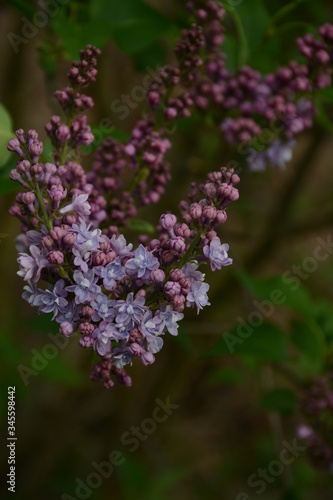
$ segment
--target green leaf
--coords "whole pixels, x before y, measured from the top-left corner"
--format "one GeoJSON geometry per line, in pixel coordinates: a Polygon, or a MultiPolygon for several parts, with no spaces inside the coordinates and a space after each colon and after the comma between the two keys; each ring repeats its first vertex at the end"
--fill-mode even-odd
{"type": "Polygon", "coordinates": [[[4,194],[16,191],[20,188],[20,184],[17,182],[12,181],[10,178],[10,171],[16,167],[16,163],[13,153],[7,162],[2,168],[0,171],[0,194],[4,194]]]}
{"type": "Polygon", "coordinates": [[[270,323],[264,323],[256,327],[253,327],[246,323],[244,323],[237,326],[229,332],[225,332],[217,342],[204,353],[204,357],[219,356],[223,356],[233,354],[239,355],[258,361],[285,361],[289,359],[287,352],[288,342],[288,338],[278,326],[270,323]]]}
{"type": "Polygon", "coordinates": [[[128,221],[127,228],[131,230],[139,233],[146,234],[150,234],[154,233],[155,228],[152,224],[144,220],[138,219],[131,219],[128,221]]]}
{"type": "MultiPolygon", "coordinates": [[[[262,305],[267,308],[267,312],[270,308],[272,314],[274,309],[281,306],[286,307],[303,315],[304,317],[313,319],[313,315],[314,306],[305,288],[300,284],[300,280],[292,276],[288,271],[281,276],[277,276],[266,278],[262,278],[254,277],[238,269],[234,271],[240,281],[250,292],[253,295],[262,301],[262,305]]],[[[267,313],[267,317],[270,315],[267,313]]]]}
{"type": "Polygon", "coordinates": [[[91,6],[91,15],[92,19],[100,21],[107,20],[113,28],[113,37],[119,48],[131,54],[135,54],[150,46],[159,39],[162,33],[168,30],[170,25],[168,21],[164,16],[141,0],[123,0],[120,2],[111,2],[108,0],[95,0],[91,6]]]}
{"type": "Polygon", "coordinates": [[[263,409],[271,411],[275,411],[284,415],[289,415],[295,412],[297,404],[297,398],[294,393],[294,392],[289,389],[285,388],[277,388],[265,393],[260,400],[260,404],[263,409]]]}
{"type": "Polygon", "coordinates": [[[244,374],[237,369],[232,367],[224,367],[216,370],[212,373],[209,374],[208,378],[208,382],[212,385],[219,385],[223,384],[228,385],[239,385],[244,379],[244,374]]]}
{"type": "Polygon", "coordinates": [[[305,323],[295,322],[293,326],[292,338],[293,344],[297,347],[301,354],[301,364],[312,371],[319,372],[324,362],[324,347],[322,339],[318,334],[317,330],[305,323]]]}
{"type": "Polygon", "coordinates": [[[236,10],[241,20],[251,59],[254,60],[256,53],[259,53],[265,38],[266,31],[269,23],[270,17],[262,0],[249,0],[241,2],[236,10]]]}
{"type": "Polygon", "coordinates": [[[0,167],[6,164],[10,157],[12,153],[7,150],[7,145],[9,140],[13,137],[14,133],[12,129],[12,121],[10,116],[8,112],[0,102],[0,167]]]}
{"type": "Polygon", "coordinates": [[[109,22],[101,20],[100,21],[94,20],[79,22],[75,22],[67,16],[65,9],[62,9],[51,21],[51,27],[61,39],[69,56],[74,59],[78,59],[79,51],[82,49],[89,43],[102,48],[110,36],[111,32],[111,26],[109,22]]]}

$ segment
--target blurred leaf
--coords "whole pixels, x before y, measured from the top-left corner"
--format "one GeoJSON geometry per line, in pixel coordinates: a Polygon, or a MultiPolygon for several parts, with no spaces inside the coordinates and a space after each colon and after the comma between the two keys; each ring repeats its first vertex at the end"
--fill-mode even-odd
{"type": "Polygon", "coordinates": [[[8,142],[14,135],[12,124],[12,120],[8,112],[0,102],[0,167],[6,164],[12,154],[12,153],[7,150],[7,146],[8,142]]]}
{"type": "Polygon", "coordinates": [[[81,378],[78,372],[66,361],[62,358],[62,354],[60,351],[57,356],[53,359],[49,360],[47,365],[40,373],[40,377],[45,378],[58,383],[63,384],[70,387],[75,387],[79,386],[81,382],[81,378]]]}
{"type": "Polygon", "coordinates": [[[213,385],[218,385],[222,384],[231,385],[239,385],[244,379],[244,374],[239,371],[241,370],[231,367],[223,367],[225,368],[220,368],[209,374],[208,378],[208,382],[213,385]]]}
{"type": "Polygon", "coordinates": [[[319,371],[323,364],[324,360],[324,348],[322,340],[318,335],[316,330],[307,324],[298,322],[293,324],[292,341],[299,350],[301,354],[301,361],[303,365],[315,372],[319,371]]]}
{"type": "Polygon", "coordinates": [[[141,0],[123,0],[120,2],[111,2],[108,0],[95,0],[91,5],[91,13],[92,19],[99,21],[109,21],[113,29],[113,37],[119,48],[131,54],[139,53],[142,49],[150,46],[169,28],[170,24],[164,16],[141,0]]]}
{"type": "Polygon", "coordinates": [[[287,353],[288,339],[285,333],[277,326],[269,323],[266,323],[254,328],[253,332],[249,338],[244,339],[243,343],[236,347],[235,352],[240,355],[248,356],[259,360],[282,361],[288,359],[287,353]]]}
{"type": "Polygon", "coordinates": [[[104,46],[111,34],[112,29],[110,23],[104,20],[92,20],[84,22],[75,22],[67,16],[65,9],[61,9],[59,13],[51,20],[50,24],[52,28],[61,39],[69,55],[73,59],[78,59],[79,51],[84,48],[88,44],[92,44],[100,48],[104,46]]]}
{"type": "Polygon", "coordinates": [[[22,0],[7,0],[8,3],[17,8],[30,19],[34,16],[33,15],[36,11],[34,7],[28,1],[22,0]]]}
{"type": "Polygon", "coordinates": [[[246,323],[247,329],[246,338],[242,336],[245,325],[240,325],[231,330],[228,334],[224,333],[217,343],[212,346],[202,356],[206,357],[235,354],[251,358],[258,361],[266,360],[269,361],[284,361],[289,359],[287,354],[288,338],[278,326],[268,323],[264,323],[256,327],[252,327],[246,323]]]}
{"type": "Polygon", "coordinates": [[[4,194],[16,191],[20,188],[20,184],[17,182],[12,181],[10,178],[10,171],[16,167],[16,162],[13,154],[11,154],[11,156],[7,162],[2,168],[0,171],[0,194],[4,194]]]}
{"type": "Polygon", "coordinates": [[[59,332],[59,324],[52,320],[52,314],[46,314],[38,315],[36,314],[30,318],[27,323],[27,328],[32,331],[40,331],[46,334],[48,333],[55,333],[59,332]]]}
{"type": "Polygon", "coordinates": [[[305,288],[299,283],[293,280],[293,278],[285,273],[285,275],[266,278],[262,278],[254,277],[238,269],[235,271],[238,278],[243,285],[255,296],[259,299],[269,301],[274,307],[287,307],[301,314],[305,317],[313,318],[313,304],[305,288]],[[273,300],[270,298],[273,291],[279,291],[282,297],[281,300],[285,299],[281,305],[275,305],[273,300]]]}
{"type": "Polygon", "coordinates": [[[327,105],[325,105],[323,100],[320,94],[318,94],[315,98],[315,106],[317,110],[316,120],[326,129],[331,132],[333,131],[332,119],[331,118],[327,111],[327,105]]]}
{"type": "Polygon", "coordinates": [[[256,55],[263,43],[270,18],[266,8],[262,0],[252,0],[250,1],[243,1],[237,8],[237,12],[241,20],[250,55],[251,59],[254,60],[256,55]]]}
{"type": "Polygon", "coordinates": [[[138,219],[130,219],[127,224],[127,228],[133,231],[144,234],[150,234],[154,233],[155,229],[153,225],[150,223],[144,220],[138,219]]]}
{"type": "Polygon", "coordinates": [[[293,414],[295,410],[297,405],[297,398],[294,393],[294,392],[289,389],[285,388],[277,388],[265,393],[260,400],[260,404],[263,409],[271,411],[275,411],[284,415],[288,415],[293,414]]]}

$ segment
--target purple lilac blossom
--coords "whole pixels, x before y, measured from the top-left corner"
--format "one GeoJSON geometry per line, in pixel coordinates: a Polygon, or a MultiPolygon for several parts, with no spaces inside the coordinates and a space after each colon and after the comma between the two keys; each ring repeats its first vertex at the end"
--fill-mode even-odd
{"type": "Polygon", "coordinates": [[[220,270],[222,266],[227,266],[231,265],[233,261],[228,256],[229,244],[221,244],[220,238],[216,237],[210,242],[211,243],[203,248],[203,252],[205,257],[209,259],[212,272],[213,271],[220,270]]]}

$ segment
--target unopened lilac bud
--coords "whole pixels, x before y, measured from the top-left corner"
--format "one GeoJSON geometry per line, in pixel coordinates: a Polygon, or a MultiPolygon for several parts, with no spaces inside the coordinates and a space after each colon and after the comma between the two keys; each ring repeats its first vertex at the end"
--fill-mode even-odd
{"type": "Polygon", "coordinates": [[[135,155],[136,153],[136,149],[134,145],[130,143],[124,146],[124,150],[125,154],[131,157],[135,155]]]}
{"type": "Polygon", "coordinates": [[[70,337],[72,335],[73,331],[73,325],[69,322],[64,322],[60,324],[60,333],[66,337],[70,337]]]}
{"type": "Polygon", "coordinates": [[[59,241],[63,238],[66,233],[63,229],[57,226],[50,231],[50,235],[54,241],[59,241]]]}
{"type": "Polygon", "coordinates": [[[171,303],[173,307],[177,312],[181,312],[184,310],[185,306],[185,300],[186,300],[184,295],[177,295],[171,298],[171,303]]]}
{"type": "Polygon", "coordinates": [[[203,210],[203,215],[206,219],[211,220],[215,219],[217,210],[216,212],[216,210],[215,207],[211,206],[205,206],[203,210]]]}
{"type": "Polygon", "coordinates": [[[151,272],[150,276],[153,283],[158,284],[163,283],[163,282],[165,278],[165,274],[163,270],[159,269],[152,271],[151,272]]]}
{"type": "Polygon", "coordinates": [[[218,210],[216,214],[216,221],[219,225],[220,224],[224,223],[227,219],[227,215],[225,211],[223,210],[218,210]]]}
{"type": "Polygon", "coordinates": [[[31,173],[36,176],[38,176],[44,173],[43,165],[41,164],[35,163],[37,164],[32,165],[31,169],[31,173]]]}
{"type": "Polygon", "coordinates": [[[172,120],[176,118],[177,118],[178,112],[176,108],[171,107],[164,109],[164,116],[166,120],[172,120]]]}
{"type": "Polygon", "coordinates": [[[47,249],[49,250],[53,248],[54,241],[53,240],[49,235],[47,235],[43,237],[41,243],[43,248],[47,249]]]}
{"type": "Polygon", "coordinates": [[[235,201],[239,199],[239,191],[235,188],[233,188],[229,196],[229,198],[231,201],[235,201]]]}
{"type": "Polygon", "coordinates": [[[133,356],[138,357],[142,355],[143,349],[139,344],[134,342],[135,343],[131,343],[129,347],[129,351],[133,356]]]}
{"type": "Polygon", "coordinates": [[[216,189],[213,183],[206,183],[203,188],[205,193],[207,197],[212,198],[214,197],[216,193],[216,189]]]}
{"type": "Polygon", "coordinates": [[[18,155],[22,157],[23,156],[23,152],[20,146],[20,143],[18,139],[14,138],[8,142],[7,149],[12,152],[16,152],[18,155]]]}
{"type": "Polygon", "coordinates": [[[27,160],[23,160],[17,163],[17,171],[21,174],[26,174],[30,171],[31,165],[29,161],[27,160]]]}
{"type": "Polygon", "coordinates": [[[141,358],[140,358],[143,365],[146,366],[153,364],[155,362],[155,358],[153,354],[146,351],[144,351],[141,356],[141,358]]]}
{"type": "Polygon", "coordinates": [[[137,342],[141,342],[143,338],[143,336],[141,332],[136,328],[135,328],[131,330],[130,333],[129,341],[132,343],[137,342]]]}
{"type": "Polygon", "coordinates": [[[110,251],[106,253],[106,264],[113,262],[116,258],[117,256],[115,252],[114,251],[110,251]]]}
{"type": "Polygon", "coordinates": [[[93,324],[86,322],[80,324],[79,329],[81,334],[86,336],[90,335],[94,332],[94,328],[95,329],[93,324]]]}
{"type": "Polygon", "coordinates": [[[31,155],[38,157],[42,154],[43,150],[43,143],[39,141],[35,141],[31,143],[28,148],[31,155]]]}
{"type": "Polygon", "coordinates": [[[67,189],[64,189],[62,185],[60,184],[56,185],[52,185],[48,191],[47,191],[52,201],[57,202],[61,201],[62,199],[66,198],[67,194],[67,189]]]}
{"type": "Polygon", "coordinates": [[[75,237],[74,233],[70,232],[68,232],[63,238],[63,243],[69,247],[72,247],[75,241],[75,237]]]}
{"type": "Polygon", "coordinates": [[[170,240],[170,250],[171,250],[177,254],[182,254],[185,252],[186,248],[186,244],[184,238],[183,238],[179,236],[178,237],[172,238],[170,240]]]}
{"type": "Polygon", "coordinates": [[[87,305],[85,305],[82,309],[82,315],[87,318],[91,318],[94,315],[95,311],[93,308],[87,305]]]}
{"type": "Polygon", "coordinates": [[[71,134],[69,129],[66,125],[62,125],[56,130],[56,134],[55,134],[60,143],[61,144],[62,144],[69,140],[71,136],[71,134]]]}
{"type": "Polygon", "coordinates": [[[103,252],[94,252],[92,257],[93,263],[96,266],[104,266],[106,263],[106,254],[103,252]]]}
{"type": "Polygon", "coordinates": [[[170,279],[173,281],[179,281],[185,277],[185,276],[182,270],[178,269],[172,269],[170,272],[170,279]]]}
{"type": "Polygon", "coordinates": [[[179,283],[178,282],[168,281],[164,286],[164,290],[167,295],[171,297],[173,297],[176,295],[180,294],[181,290],[181,287],[179,283]]]}
{"type": "Polygon", "coordinates": [[[28,192],[22,193],[22,202],[27,205],[32,204],[35,202],[36,198],[35,194],[33,192],[29,191],[28,192]]]}
{"type": "Polygon", "coordinates": [[[193,203],[190,207],[190,216],[195,220],[197,220],[201,218],[202,214],[202,207],[197,203],[193,203]]]}
{"type": "Polygon", "coordinates": [[[163,214],[160,218],[160,224],[163,228],[167,230],[172,229],[175,225],[177,221],[177,219],[175,215],[171,214],[167,213],[169,214],[163,214]]]}
{"type": "Polygon", "coordinates": [[[64,256],[62,252],[61,251],[53,250],[48,254],[47,258],[50,263],[54,265],[62,265],[62,264],[64,260],[64,256]]]}
{"type": "Polygon", "coordinates": [[[72,214],[66,214],[64,218],[63,217],[64,222],[70,226],[72,226],[77,220],[76,216],[72,214]]]}
{"type": "Polygon", "coordinates": [[[209,231],[206,235],[206,236],[209,241],[211,241],[215,238],[217,237],[217,233],[214,231],[209,231]]]}

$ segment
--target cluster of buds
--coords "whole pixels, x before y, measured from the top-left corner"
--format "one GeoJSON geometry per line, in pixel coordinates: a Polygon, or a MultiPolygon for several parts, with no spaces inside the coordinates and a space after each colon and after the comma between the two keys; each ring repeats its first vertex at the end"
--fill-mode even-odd
{"type": "Polygon", "coordinates": [[[307,417],[309,424],[303,424],[298,427],[298,435],[306,444],[311,461],[317,467],[332,472],[333,470],[333,377],[332,372],[327,378],[323,377],[317,377],[308,389],[306,395],[302,401],[302,412],[307,417]]]}

